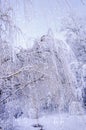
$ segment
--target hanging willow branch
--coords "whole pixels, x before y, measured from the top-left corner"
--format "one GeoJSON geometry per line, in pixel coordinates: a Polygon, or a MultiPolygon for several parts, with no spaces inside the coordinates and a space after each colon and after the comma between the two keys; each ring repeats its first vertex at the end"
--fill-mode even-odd
{"type": "Polygon", "coordinates": [[[68,0],[65,0],[65,2],[69,8],[70,10],[71,8],[71,6],[68,0]]]}
{"type": "Polygon", "coordinates": [[[83,5],[85,5],[85,4],[84,0],[80,0],[83,5]]]}

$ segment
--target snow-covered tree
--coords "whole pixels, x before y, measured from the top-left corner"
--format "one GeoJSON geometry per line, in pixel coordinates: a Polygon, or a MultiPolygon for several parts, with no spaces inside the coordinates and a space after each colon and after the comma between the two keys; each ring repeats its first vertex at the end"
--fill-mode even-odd
{"type": "Polygon", "coordinates": [[[85,20],[86,21],[84,17],[84,19],[76,16],[69,16],[69,18],[66,18],[64,21],[63,26],[65,27],[63,27],[66,34],[66,41],[71,47],[75,54],[78,61],[84,63],[82,64],[86,63],[86,57],[85,59],[86,55],[86,37],[85,39],[86,31],[86,24],[85,20]]]}
{"type": "MultiPolygon", "coordinates": [[[[80,91],[78,92],[82,94],[78,94],[82,96],[79,97],[82,97],[85,86],[85,79],[84,81],[85,77],[84,79],[85,76],[83,76],[84,70],[85,72],[84,67],[86,63],[86,35],[85,37],[86,33],[86,23],[85,18],[81,18],[76,16],[72,16],[72,14],[70,17],[65,19],[64,21],[66,21],[63,24],[64,28],[63,26],[66,36],[65,34],[66,38],[66,41],[67,43],[70,47],[74,53],[77,60],[78,61],[73,61],[73,63],[71,63],[71,68],[74,73],[75,73],[77,84],[77,92],[80,91]]],[[[79,99],[83,100],[80,98],[79,98],[79,99]]],[[[85,96],[84,98],[86,98],[85,96]]]]}

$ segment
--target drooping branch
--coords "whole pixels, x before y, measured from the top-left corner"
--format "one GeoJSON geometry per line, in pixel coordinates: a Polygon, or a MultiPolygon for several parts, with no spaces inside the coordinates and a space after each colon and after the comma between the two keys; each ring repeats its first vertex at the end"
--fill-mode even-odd
{"type": "Polygon", "coordinates": [[[83,5],[85,5],[85,4],[84,0],[80,0],[83,5]]]}

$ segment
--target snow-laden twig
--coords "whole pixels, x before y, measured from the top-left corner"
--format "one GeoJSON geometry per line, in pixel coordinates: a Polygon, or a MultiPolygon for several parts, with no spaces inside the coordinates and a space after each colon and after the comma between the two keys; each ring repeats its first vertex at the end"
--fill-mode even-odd
{"type": "Polygon", "coordinates": [[[9,95],[4,99],[0,101],[1,104],[2,102],[7,100],[9,97],[14,95],[18,90],[22,90],[27,87],[27,86],[37,82],[38,81],[43,80],[44,79],[44,75],[42,75],[42,76],[32,81],[30,81],[23,85],[21,86],[23,87],[19,88],[15,91],[9,95]]]}

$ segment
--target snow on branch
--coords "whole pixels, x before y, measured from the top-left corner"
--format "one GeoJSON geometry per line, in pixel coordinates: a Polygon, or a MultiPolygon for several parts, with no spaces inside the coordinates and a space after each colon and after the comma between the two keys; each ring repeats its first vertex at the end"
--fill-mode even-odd
{"type": "Polygon", "coordinates": [[[19,88],[15,91],[9,95],[4,99],[0,101],[1,104],[2,102],[8,100],[6,99],[10,98],[10,96],[13,96],[18,90],[22,90],[27,87],[29,87],[27,86],[35,83],[38,81],[43,80],[44,80],[44,75],[41,75],[40,77],[32,81],[30,81],[23,85],[21,86],[23,87],[19,88]]]}

